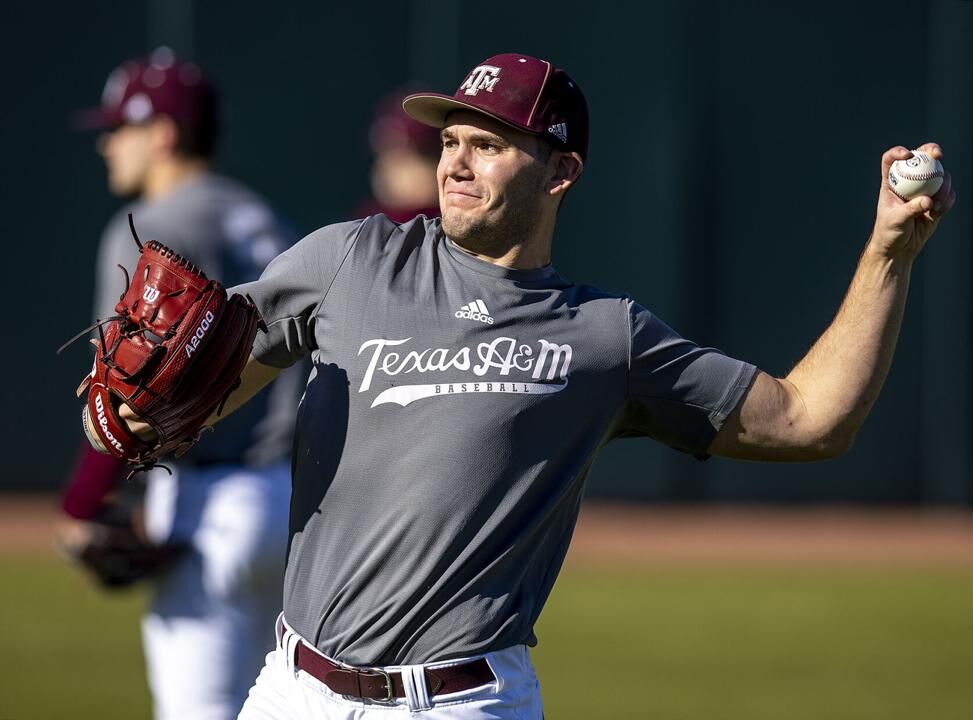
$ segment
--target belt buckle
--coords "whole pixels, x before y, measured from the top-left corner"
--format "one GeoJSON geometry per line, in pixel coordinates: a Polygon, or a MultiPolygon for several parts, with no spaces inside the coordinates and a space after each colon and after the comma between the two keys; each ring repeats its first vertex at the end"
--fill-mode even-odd
{"type": "Polygon", "coordinates": [[[385,698],[373,699],[374,702],[390,705],[395,704],[394,688],[390,673],[381,668],[373,667],[366,670],[369,672],[381,675],[385,681],[385,687],[387,694],[385,698]]]}

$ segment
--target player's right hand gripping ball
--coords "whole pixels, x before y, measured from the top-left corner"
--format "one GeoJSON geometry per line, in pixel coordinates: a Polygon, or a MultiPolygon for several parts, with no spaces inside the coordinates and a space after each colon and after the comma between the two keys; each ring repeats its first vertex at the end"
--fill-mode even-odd
{"type": "Polygon", "coordinates": [[[941,162],[922,150],[912,150],[913,156],[906,160],[894,161],[890,168],[888,178],[889,185],[893,192],[902,199],[907,201],[920,196],[933,196],[942,186],[944,175],[944,170],[941,162]]]}
{"type": "Polygon", "coordinates": [[[215,411],[220,412],[228,395],[239,385],[239,377],[248,358],[258,328],[266,329],[252,300],[237,294],[228,298],[225,288],[173,251],[155,240],[142,246],[129,215],[132,233],[141,255],[130,281],[126,270],[126,288],[115,308],[115,316],[98,324],[99,340],[92,341],[96,348],[93,368],[77,391],[89,393],[82,414],[83,429],[93,447],[142,469],[153,466],[164,454],[182,454],[198,441],[206,419],[215,411]],[[134,434],[118,412],[122,402],[134,412],[136,419],[148,424],[157,437],[150,442],[134,434]]]}

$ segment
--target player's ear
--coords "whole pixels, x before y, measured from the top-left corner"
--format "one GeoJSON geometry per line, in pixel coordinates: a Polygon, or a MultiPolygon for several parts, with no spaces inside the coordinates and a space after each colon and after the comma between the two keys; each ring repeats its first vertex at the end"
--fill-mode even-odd
{"type": "Polygon", "coordinates": [[[159,115],[152,119],[151,123],[152,137],[152,142],[155,149],[167,153],[175,153],[179,146],[179,131],[177,123],[171,118],[163,115],[159,115]]]}
{"type": "Polygon", "coordinates": [[[548,193],[553,196],[563,193],[574,184],[580,176],[583,169],[583,162],[578,152],[570,152],[554,151],[553,166],[548,184],[548,193]]]}

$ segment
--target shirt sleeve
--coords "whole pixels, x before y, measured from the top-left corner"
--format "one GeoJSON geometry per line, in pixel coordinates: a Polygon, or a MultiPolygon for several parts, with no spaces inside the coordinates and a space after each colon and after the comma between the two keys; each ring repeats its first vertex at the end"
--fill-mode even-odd
{"type": "Polygon", "coordinates": [[[259,280],[232,288],[229,292],[249,295],[254,300],[268,328],[268,333],[258,333],[252,352],[253,356],[263,364],[280,368],[289,367],[316,348],[314,333],[314,320],[317,308],[324,300],[341,266],[357,239],[363,224],[361,220],[324,227],[312,233],[271,261],[259,280]]]}
{"type": "Polygon", "coordinates": [[[219,217],[220,231],[212,234],[219,239],[220,245],[216,253],[219,258],[220,272],[219,276],[225,285],[234,285],[253,281],[259,278],[270,262],[293,244],[297,238],[293,234],[264,203],[255,201],[232,203],[219,217]]]}
{"type": "Polygon", "coordinates": [[[123,477],[126,466],[124,462],[112,456],[98,452],[85,440],[80,448],[72,471],[65,486],[62,496],[62,508],[66,514],[77,519],[90,519],[95,517],[105,504],[105,498],[115,487],[123,477]]]}
{"type": "Polygon", "coordinates": [[[702,347],[682,337],[645,308],[629,301],[629,315],[631,334],[630,359],[627,399],[619,437],[649,436],[677,449],[705,458],[707,448],[727,418],[733,411],[748,389],[756,371],[753,365],[729,357],[714,348],[702,347]]]}

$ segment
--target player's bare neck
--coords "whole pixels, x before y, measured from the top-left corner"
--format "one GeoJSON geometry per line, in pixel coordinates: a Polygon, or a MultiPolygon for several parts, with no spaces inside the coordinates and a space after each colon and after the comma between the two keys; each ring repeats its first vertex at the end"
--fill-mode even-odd
{"type": "Polygon", "coordinates": [[[182,184],[197,177],[209,169],[209,165],[205,160],[173,157],[153,164],[145,179],[142,196],[151,200],[160,198],[168,194],[182,184]]]}
{"type": "Polygon", "coordinates": [[[454,244],[468,254],[481,260],[510,269],[534,269],[543,267],[551,263],[550,243],[543,245],[539,243],[520,243],[504,247],[497,247],[487,243],[480,244],[473,239],[468,238],[460,240],[453,240],[454,244]]]}
{"type": "Polygon", "coordinates": [[[477,258],[505,268],[526,270],[541,268],[550,265],[554,223],[552,218],[542,217],[540,213],[530,213],[517,216],[495,224],[483,224],[478,227],[453,227],[444,217],[443,226],[452,241],[465,252],[477,258]],[[454,229],[459,232],[450,233],[454,229]]]}

